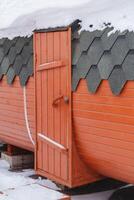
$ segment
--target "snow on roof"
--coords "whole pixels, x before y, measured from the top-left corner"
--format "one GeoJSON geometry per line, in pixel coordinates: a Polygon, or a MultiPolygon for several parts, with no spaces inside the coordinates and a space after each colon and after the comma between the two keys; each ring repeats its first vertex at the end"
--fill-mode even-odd
{"type": "Polygon", "coordinates": [[[73,22],[74,20],[78,19],[82,20],[82,29],[91,30],[100,29],[104,28],[104,24],[108,24],[112,26],[117,30],[121,30],[122,31],[126,29],[134,30],[134,11],[133,13],[134,1],[132,0],[74,0],[70,0],[66,1],[62,0],[5,0],[0,2],[0,37],[9,37],[10,39],[16,36],[24,36],[31,35],[33,30],[38,29],[61,26],[65,26],[73,22]]]}

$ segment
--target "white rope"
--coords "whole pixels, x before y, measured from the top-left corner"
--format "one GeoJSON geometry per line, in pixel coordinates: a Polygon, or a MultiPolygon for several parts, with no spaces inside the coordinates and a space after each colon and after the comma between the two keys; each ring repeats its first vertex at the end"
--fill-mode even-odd
{"type": "Polygon", "coordinates": [[[24,113],[26,126],[28,135],[30,140],[33,145],[35,145],[35,143],[31,135],[31,133],[28,120],[27,106],[26,92],[26,89],[25,85],[23,89],[24,103],[24,113]]]}

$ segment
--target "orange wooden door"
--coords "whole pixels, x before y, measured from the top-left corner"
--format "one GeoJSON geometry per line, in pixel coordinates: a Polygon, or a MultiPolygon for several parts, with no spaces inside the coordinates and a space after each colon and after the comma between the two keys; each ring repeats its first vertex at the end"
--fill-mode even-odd
{"type": "Polygon", "coordinates": [[[69,181],[69,173],[70,152],[70,148],[71,144],[70,140],[71,136],[71,55],[71,47],[70,30],[58,32],[40,33],[35,33],[35,55],[36,59],[35,68],[35,74],[36,108],[36,127],[37,137],[36,160],[36,169],[38,173],[52,179],[57,181],[63,184],[69,181]]]}

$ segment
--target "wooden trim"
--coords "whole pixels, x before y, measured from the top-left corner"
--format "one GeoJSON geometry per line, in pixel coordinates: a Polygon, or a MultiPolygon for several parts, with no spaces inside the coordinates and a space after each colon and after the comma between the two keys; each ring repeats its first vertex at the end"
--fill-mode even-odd
{"type": "Polygon", "coordinates": [[[72,80],[72,68],[71,70],[72,62],[72,56],[71,51],[72,53],[71,48],[72,48],[71,43],[71,37],[72,33],[71,26],[68,30],[68,46],[69,44],[68,50],[69,56],[68,71],[68,85],[69,97],[70,101],[69,112],[69,128],[68,139],[69,155],[69,183],[71,186],[73,181],[72,179],[73,175],[72,177],[73,171],[72,166],[73,154],[73,150],[72,135],[72,94],[71,90],[72,80]]]}
{"type": "MultiPolygon", "coordinates": [[[[36,132],[37,134],[37,95],[35,94],[37,94],[36,90],[37,92],[37,87],[36,83],[37,85],[36,81],[37,82],[36,80],[37,76],[36,71],[38,64],[39,62],[40,64],[40,54],[38,54],[38,59],[37,56],[37,45],[38,47],[37,42],[37,36],[40,37],[38,33],[37,35],[36,32],[33,36],[33,40],[34,54],[34,95],[35,107],[34,112],[35,110],[35,154],[34,159],[35,157],[34,165],[34,169],[37,170],[38,165],[37,161],[38,163],[37,157],[38,145],[37,136],[36,132]]],[[[39,41],[38,41],[40,44],[40,39],[38,37],[39,41]]]]}
{"type": "Polygon", "coordinates": [[[68,149],[66,148],[62,145],[53,140],[46,136],[40,133],[38,133],[38,139],[39,139],[46,142],[49,146],[50,145],[55,148],[63,152],[68,152],[68,149]]]}
{"type": "Polygon", "coordinates": [[[37,167],[37,154],[36,156],[37,152],[37,133],[36,135],[37,129],[37,123],[36,108],[37,108],[36,105],[36,67],[37,61],[36,46],[36,34],[33,34],[33,49],[34,47],[33,55],[34,61],[33,59],[34,69],[34,109],[35,117],[34,115],[35,119],[35,145],[34,152],[35,150],[34,155],[34,168],[36,171],[37,167]]]}
{"type": "Polygon", "coordinates": [[[60,67],[62,67],[66,66],[66,63],[60,60],[59,61],[49,62],[51,63],[46,63],[39,65],[37,70],[36,71],[48,70],[60,67]]]}
{"type": "Polygon", "coordinates": [[[36,30],[35,28],[34,32],[37,33],[45,33],[56,32],[67,31],[68,30],[68,26],[66,27],[62,26],[64,27],[57,27],[53,28],[41,29],[36,30]]]}

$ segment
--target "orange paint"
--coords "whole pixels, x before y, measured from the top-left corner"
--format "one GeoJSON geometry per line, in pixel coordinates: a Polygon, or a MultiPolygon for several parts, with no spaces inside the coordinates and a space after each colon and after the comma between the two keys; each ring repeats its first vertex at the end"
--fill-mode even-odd
{"type": "MultiPolygon", "coordinates": [[[[6,77],[3,77],[2,81],[0,81],[0,109],[1,113],[0,118],[0,140],[7,143],[26,149],[33,151],[34,151],[34,147],[29,139],[26,127],[24,115],[24,104],[23,89],[20,85],[18,77],[17,76],[15,80],[11,86],[8,85],[6,81],[6,77]]],[[[33,136],[34,139],[35,135],[35,128],[34,107],[34,81],[33,77],[31,77],[28,82],[26,88],[27,104],[28,118],[31,132],[33,136]]]]}
{"type": "Polygon", "coordinates": [[[27,88],[28,119],[30,124],[30,128],[36,143],[36,147],[34,149],[28,137],[24,118],[23,89],[20,87],[18,78],[16,78],[12,86],[7,85],[5,78],[0,82],[0,108],[1,112],[0,119],[0,139],[10,144],[14,145],[34,151],[35,150],[35,168],[37,173],[61,184],[71,187],[75,187],[101,179],[106,176],[121,180],[130,183],[134,182],[134,122],[134,81],[128,81],[122,93],[118,96],[114,96],[111,91],[109,86],[108,81],[103,81],[98,91],[93,95],[88,91],[86,81],[81,79],[76,92],[71,92],[71,28],[67,30],[52,32],[36,32],[34,35],[34,50],[35,80],[32,76],[28,81],[27,88]]]}
{"type": "Polygon", "coordinates": [[[72,114],[71,79],[71,29],[64,31],[44,33],[35,33],[34,37],[35,47],[35,56],[36,60],[35,67],[35,91],[36,97],[35,101],[36,109],[36,170],[38,174],[45,176],[61,184],[71,187],[82,185],[89,182],[97,180],[98,176],[94,173],[88,169],[80,159],[75,148],[75,144],[72,140],[72,114]]]}
{"type": "Polygon", "coordinates": [[[132,81],[127,82],[126,86],[120,96],[113,96],[110,89],[107,81],[103,81],[98,91],[95,95],[89,93],[85,80],[81,80],[78,87],[77,91],[73,93],[73,114],[74,130],[78,152],[80,154],[87,166],[93,169],[99,174],[121,180],[130,183],[134,183],[134,177],[133,173],[134,169],[134,154],[133,156],[134,148],[134,135],[133,137],[134,129],[134,82],[132,81]]]}

